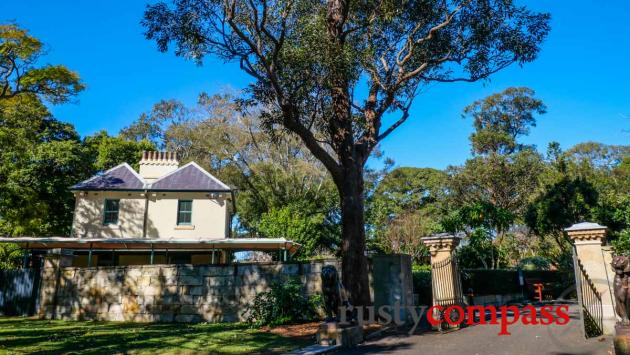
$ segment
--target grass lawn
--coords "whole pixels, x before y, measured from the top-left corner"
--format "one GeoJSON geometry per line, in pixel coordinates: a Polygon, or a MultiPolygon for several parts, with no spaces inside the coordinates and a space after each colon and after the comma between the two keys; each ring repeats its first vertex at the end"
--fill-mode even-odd
{"type": "Polygon", "coordinates": [[[31,353],[65,353],[98,354],[123,353],[130,354],[166,354],[215,353],[265,353],[286,351],[312,344],[313,340],[308,337],[291,338],[268,332],[248,328],[247,324],[237,323],[205,324],[149,324],[145,323],[54,321],[20,317],[0,317],[0,354],[31,353]]]}

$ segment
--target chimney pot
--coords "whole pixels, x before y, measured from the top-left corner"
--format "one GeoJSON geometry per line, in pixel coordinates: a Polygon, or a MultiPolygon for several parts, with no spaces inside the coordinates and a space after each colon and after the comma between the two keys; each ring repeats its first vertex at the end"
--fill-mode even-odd
{"type": "Polygon", "coordinates": [[[176,153],[172,152],[144,151],[139,165],[140,165],[139,173],[146,181],[151,182],[175,170],[179,167],[179,163],[176,153]]]}

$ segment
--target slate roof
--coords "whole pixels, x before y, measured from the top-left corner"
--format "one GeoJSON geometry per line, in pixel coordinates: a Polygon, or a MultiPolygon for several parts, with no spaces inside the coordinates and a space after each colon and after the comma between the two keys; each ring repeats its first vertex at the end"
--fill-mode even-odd
{"type": "Polygon", "coordinates": [[[71,190],[110,190],[131,191],[136,190],[179,191],[231,191],[230,187],[226,185],[195,163],[191,162],[164,176],[156,180],[152,183],[148,183],[126,163],[121,164],[113,168],[71,187],[71,190]]]}
{"type": "Polygon", "coordinates": [[[162,177],[151,183],[148,189],[150,190],[173,191],[231,191],[230,187],[221,182],[194,162],[191,162],[162,177]]]}
{"type": "Polygon", "coordinates": [[[71,190],[143,190],[145,186],[145,182],[126,162],[115,167],[71,187],[71,190]]]}

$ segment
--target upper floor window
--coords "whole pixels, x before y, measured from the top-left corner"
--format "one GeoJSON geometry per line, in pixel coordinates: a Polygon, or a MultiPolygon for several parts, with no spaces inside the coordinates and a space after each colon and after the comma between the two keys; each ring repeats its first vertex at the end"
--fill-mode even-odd
{"type": "Polygon", "coordinates": [[[115,199],[105,199],[104,214],[103,225],[113,224],[118,224],[119,206],[119,201],[121,200],[115,199]]]}
{"type": "Polygon", "coordinates": [[[178,200],[178,204],[177,225],[190,225],[192,220],[192,200],[178,200]]]}

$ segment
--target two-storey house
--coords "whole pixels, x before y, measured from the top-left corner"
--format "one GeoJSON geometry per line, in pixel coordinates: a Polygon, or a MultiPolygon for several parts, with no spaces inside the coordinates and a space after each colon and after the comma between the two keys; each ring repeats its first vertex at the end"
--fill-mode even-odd
{"type": "Polygon", "coordinates": [[[62,248],[74,257],[71,263],[75,266],[165,264],[218,264],[232,261],[233,251],[265,250],[274,252],[282,259],[296,252],[299,245],[284,239],[262,238],[231,238],[232,218],[235,212],[235,191],[193,162],[181,166],[175,154],[168,152],[144,152],[137,172],[126,162],[71,187],[76,199],[71,235],[67,237],[27,238],[0,238],[0,242],[16,242],[28,249],[37,251],[62,248]]]}

